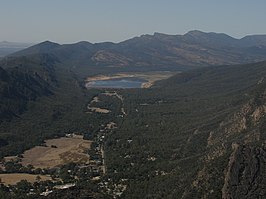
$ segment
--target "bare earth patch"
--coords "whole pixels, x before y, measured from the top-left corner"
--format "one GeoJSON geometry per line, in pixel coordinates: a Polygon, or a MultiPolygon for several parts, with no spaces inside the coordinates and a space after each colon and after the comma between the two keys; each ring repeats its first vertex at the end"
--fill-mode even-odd
{"type": "Polygon", "coordinates": [[[94,112],[108,114],[106,113],[112,112],[110,110],[106,109],[104,109],[96,107],[88,107],[89,111],[94,112]]]}
{"type": "Polygon", "coordinates": [[[36,180],[37,182],[36,177],[38,176],[40,177],[40,181],[52,180],[50,176],[40,175],[27,174],[19,173],[14,173],[10,174],[0,174],[1,183],[7,185],[14,185],[22,180],[27,180],[29,182],[34,183],[36,180]]]}
{"type": "Polygon", "coordinates": [[[30,164],[37,168],[51,168],[72,162],[80,163],[85,164],[89,163],[89,155],[84,153],[88,149],[89,149],[91,145],[91,141],[82,139],[82,136],[74,136],[76,137],[69,138],[65,137],[56,139],[45,140],[47,147],[41,146],[37,146],[31,149],[24,152],[22,160],[22,165],[26,166],[26,165],[30,164]]]}
{"type": "Polygon", "coordinates": [[[99,97],[96,96],[96,98],[95,96],[87,107],[89,111],[88,113],[96,112],[97,113],[102,113],[106,114],[111,112],[110,110],[97,107],[91,107],[91,104],[95,103],[100,102],[99,97]]]}

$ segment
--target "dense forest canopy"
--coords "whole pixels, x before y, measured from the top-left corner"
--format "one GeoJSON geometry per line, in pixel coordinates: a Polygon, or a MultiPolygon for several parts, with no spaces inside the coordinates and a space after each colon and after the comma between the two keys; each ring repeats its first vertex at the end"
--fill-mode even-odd
{"type": "MultiPolygon", "coordinates": [[[[1,60],[0,67],[0,93],[1,97],[0,108],[0,158],[10,155],[21,155],[24,151],[38,145],[42,145],[46,139],[66,136],[70,133],[76,133],[93,142],[92,147],[87,153],[105,167],[105,171],[100,173],[100,180],[91,180],[99,176],[75,164],[63,165],[58,168],[45,171],[23,166],[18,162],[6,162],[4,166],[9,169],[0,171],[6,173],[13,171],[24,172],[31,174],[46,174],[63,179],[64,182],[75,183],[75,187],[64,191],[56,190],[46,198],[74,198],[78,195],[89,198],[120,197],[125,198],[262,198],[265,194],[265,159],[266,155],[265,140],[265,115],[266,61],[243,65],[205,66],[213,64],[202,63],[198,65],[181,65],[165,59],[153,68],[153,63],[146,65],[153,54],[145,54],[137,60],[143,50],[153,52],[180,37],[157,34],[152,36],[147,35],[117,44],[92,44],[83,42],[71,45],[62,45],[46,42],[1,60]],[[182,72],[166,80],[156,82],[150,89],[85,89],[83,77],[125,71],[145,71],[170,69],[182,72]],[[89,58],[91,62],[86,65],[78,62],[89,58]],[[94,151],[104,151],[104,158],[94,151]],[[138,61],[145,65],[133,67],[138,61]],[[109,67],[121,63],[125,64],[118,67],[109,67]],[[170,68],[162,66],[167,62],[170,68]],[[152,49],[146,49],[146,45],[152,49]],[[103,48],[109,49],[103,52],[103,48]]],[[[200,41],[208,36],[209,40],[202,42],[206,45],[214,43],[220,47],[234,41],[234,50],[241,49],[250,55],[244,62],[263,59],[263,48],[252,53],[247,39],[241,45],[235,40],[224,35],[210,35],[199,32],[191,32],[182,37],[184,41],[199,45],[203,45],[200,41]],[[228,42],[220,42],[221,37],[228,42]]],[[[46,187],[52,187],[50,183],[41,186],[41,182],[33,184],[24,181],[11,188],[1,186],[0,197],[43,198],[39,192],[46,187]],[[39,190],[32,196],[28,195],[30,189],[39,190]]],[[[230,63],[242,63],[242,53],[240,58],[231,57],[230,63]]]]}

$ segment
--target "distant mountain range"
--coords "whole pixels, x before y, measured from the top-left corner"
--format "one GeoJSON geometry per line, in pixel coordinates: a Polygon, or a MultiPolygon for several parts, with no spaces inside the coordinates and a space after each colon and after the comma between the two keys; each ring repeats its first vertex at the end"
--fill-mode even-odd
{"type": "Polygon", "coordinates": [[[31,43],[23,43],[13,42],[4,41],[0,42],[0,57],[4,57],[5,56],[16,52],[22,50],[31,46],[35,44],[31,43]]]}
{"type": "Polygon", "coordinates": [[[190,67],[217,65],[237,64],[248,63],[266,60],[266,35],[255,35],[247,36],[241,39],[237,39],[221,33],[207,33],[199,31],[191,31],[183,35],[170,35],[158,33],[154,33],[154,35],[144,35],[137,37],[118,43],[107,42],[94,44],[87,42],[81,42],[73,44],[66,44],[62,45],[47,41],[18,52],[11,56],[29,55],[43,53],[51,54],[55,56],[65,65],[70,67],[74,70],[79,71],[87,67],[106,67],[119,68],[123,70],[126,68],[134,68],[135,70],[152,69],[156,70],[173,69],[186,69],[190,67]]]}
{"type": "MultiPolygon", "coordinates": [[[[254,62],[266,60],[266,35],[260,35],[248,36],[241,39],[235,39],[225,34],[211,33],[206,33],[198,31],[191,31],[184,35],[169,35],[158,33],[133,38],[120,43],[111,43],[109,42],[93,44],[88,42],[81,42],[73,44],[59,44],[47,41],[38,44],[12,54],[0,61],[0,94],[1,98],[0,109],[0,120],[11,118],[25,110],[28,101],[34,100],[39,96],[44,96],[49,95],[55,91],[52,88],[59,86],[64,76],[68,76],[70,79],[79,80],[90,75],[132,71],[171,70],[186,70],[199,67],[213,65],[224,65],[254,62]]],[[[24,44],[8,42],[0,42],[0,49],[3,48],[17,50],[31,44],[24,44]]]]}

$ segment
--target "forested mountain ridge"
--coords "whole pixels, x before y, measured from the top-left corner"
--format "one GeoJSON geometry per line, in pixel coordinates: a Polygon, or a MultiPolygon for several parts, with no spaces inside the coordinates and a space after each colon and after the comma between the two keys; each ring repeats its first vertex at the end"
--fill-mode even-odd
{"type": "Polygon", "coordinates": [[[160,198],[261,198],[265,195],[266,156],[265,139],[266,141],[265,126],[266,100],[265,96],[266,88],[266,62],[256,64],[218,67],[210,67],[182,73],[159,83],[149,90],[139,90],[121,93],[125,98],[126,111],[128,115],[119,129],[109,136],[106,142],[106,155],[109,174],[118,181],[122,179],[128,179],[128,187],[124,194],[124,198],[141,198],[145,197],[160,198]]]}
{"type": "Polygon", "coordinates": [[[34,59],[31,57],[22,57],[11,59],[1,62],[0,69],[0,82],[1,80],[0,89],[1,100],[0,117],[0,121],[11,119],[12,117],[17,116],[27,109],[26,107],[28,101],[36,100],[38,97],[52,95],[52,87],[56,85],[56,76],[54,67],[52,62],[49,56],[42,56],[38,58],[34,57],[34,59]]]}
{"type": "MultiPolygon", "coordinates": [[[[0,94],[1,98],[0,107],[0,126],[1,130],[0,137],[1,144],[0,157],[7,155],[22,153],[24,150],[42,143],[44,139],[54,137],[59,135],[63,136],[65,133],[74,129],[84,130],[84,126],[88,127],[81,121],[88,119],[82,114],[85,114],[86,100],[87,95],[80,79],[72,72],[60,66],[60,62],[53,56],[48,54],[37,54],[37,55],[8,58],[1,61],[0,66],[0,94]]],[[[89,94],[93,95],[94,91],[89,94]]]]}
{"type": "Polygon", "coordinates": [[[60,61],[77,73],[81,70],[87,70],[95,67],[99,70],[101,68],[116,70],[175,70],[185,70],[193,67],[215,65],[250,63],[265,60],[266,44],[266,35],[258,35],[248,36],[241,39],[236,39],[225,34],[219,33],[206,33],[199,31],[191,31],[183,35],[170,35],[158,33],[154,33],[154,35],[144,35],[137,37],[118,43],[105,42],[92,44],[88,42],[81,42],[74,44],[67,44],[61,45],[47,41],[16,53],[10,56],[22,56],[43,53],[47,53],[52,54],[57,57],[60,61]]]}
{"type": "Polygon", "coordinates": [[[126,71],[173,70],[187,70],[194,67],[200,66],[235,63],[250,62],[263,59],[266,51],[266,39],[265,35],[261,35],[247,36],[241,39],[235,39],[225,34],[211,33],[206,33],[198,31],[191,31],[183,35],[169,35],[158,33],[151,35],[145,35],[124,41],[116,44],[108,42],[94,44],[87,42],[81,42],[74,44],[68,44],[62,45],[47,41],[23,50],[1,60],[0,65],[5,71],[1,78],[3,97],[1,109],[4,109],[5,115],[9,118],[25,110],[25,100],[32,99],[44,94],[52,93],[51,87],[55,86],[57,82],[56,74],[61,74],[60,70],[67,71],[82,78],[94,74],[126,71]],[[15,108],[18,112],[6,110],[7,106],[3,105],[9,97],[11,92],[13,96],[17,96],[17,102],[12,102],[20,104],[15,108]],[[202,54],[206,54],[206,56],[197,55],[198,53],[202,54]],[[10,90],[9,94],[6,93],[10,90]]]}

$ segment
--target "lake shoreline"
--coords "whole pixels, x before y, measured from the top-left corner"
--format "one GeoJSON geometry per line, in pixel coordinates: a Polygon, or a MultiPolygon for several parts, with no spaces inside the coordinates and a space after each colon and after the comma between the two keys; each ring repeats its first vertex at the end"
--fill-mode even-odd
{"type": "Polygon", "coordinates": [[[122,89],[137,88],[149,88],[157,81],[164,79],[166,79],[178,73],[179,72],[161,71],[155,71],[153,72],[144,72],[120,73],[108,75],[101,75],[89,77],[86,78],[85,82],[85,86],[87,89],[94,88],[118,88],[122,89]],[[109,80],[111,84],[115,84],[115,86],[110,85],[106,84],[107,82],[109,80]],[[131,84],[131,86],[125,85],[122,84],[127,82],[128,80],[128,84],[131,84]],[[119,81],[121,81],[121,85],[119,85],[119,81]],[[96,84],[102,84],[104,85],[102,86],[96,84]],[[114,81],[118,81],[117,82],[116,85],[114,81]],[[105,84],[107,85],[105,87],[104,84],[105,84]]]}

